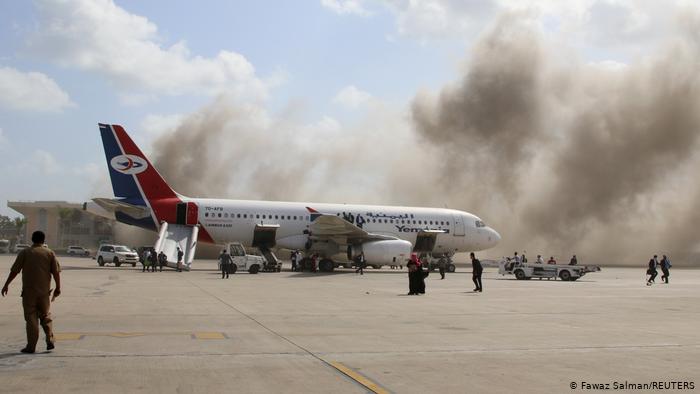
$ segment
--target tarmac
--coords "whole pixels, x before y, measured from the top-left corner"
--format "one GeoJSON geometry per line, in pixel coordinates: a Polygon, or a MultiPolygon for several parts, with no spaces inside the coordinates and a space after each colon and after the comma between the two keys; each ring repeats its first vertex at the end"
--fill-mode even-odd
{"type": "MultiPolygon", "coordinates": [[[[428,276],[426,296],[407,296],[407,270],[369,269],[361,276],[347,269],[325,274],[284,272],[252,275],[240,272],[223,281],[213,261],[195,261],[193,272],[142,273],[140,267],[98,267],[93,259],[61,257],[63,293],[52,306],[57,343],[54,351],[45,353],[42,332],[37,355],[19,354],[26,341],[20,297],[21,277],[14,280],[9,295],[0,301],[0,392],[101,393],[149,392],[162,393],[188,392],[284,393],[565,393],[596,390],[586,384],[638,384],[684,382],[688,392],[700,391],[700,270],[672,268],[670,285],[645,286],[645,268],[606,268],[574,282],[540,280],[520,281],[498,275],[495,269],[485,269],[484,293],[473,293],[470,268],[461,268],[441,281],[437,272],[428,276]]],[[[14,257],[0,255],[0,279],[5,280],[14,257]]],[[[659,392],[649,385],[650,390],[614,390],[621,392],[659,392]]]]}

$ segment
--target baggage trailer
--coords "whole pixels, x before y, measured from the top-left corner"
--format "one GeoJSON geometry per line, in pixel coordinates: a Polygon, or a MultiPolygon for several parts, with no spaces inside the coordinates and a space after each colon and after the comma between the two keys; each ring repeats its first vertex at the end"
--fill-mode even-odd
{"type": "Polygon", "coordinates": [[[516,279],[521,280],[528,280],[534,278],[540,278],[555,279],[559,278],[564,281],[575,281],[589,272],[596,272],[601,271],[601,267],[594,265],[569,265],[551,264],[529,263],[523,263],[506,260],[502,260],[499,264],[499,274],[504,275],[510,274],[515,275],[516,279]]]}

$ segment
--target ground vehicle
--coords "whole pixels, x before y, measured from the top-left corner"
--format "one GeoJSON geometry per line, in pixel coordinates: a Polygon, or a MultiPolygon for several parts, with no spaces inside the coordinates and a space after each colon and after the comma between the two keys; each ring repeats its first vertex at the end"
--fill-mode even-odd
{"type": "Polygon", "coordinates": [[[9,253],[10,250],[9,245],[10,244],[8,240],[0,239],[0,253],[9,253]]]}
{"type": "Polygon", "coordinates": [[[134,267],[139,260],[137,253],[122,245],[102,244],[99,248],[96,257],[98,265],[103,266],[107,263],[112,263],[117,267],[121,266],[121,264],[130,264],[134,267]]]}
{"type": "Polygon", "coordinates": [[[533,278],[541,278],[553,279],[559,278],[564,281],[575,281],[589,272],[596,272],[601,270],[600,266],[590,265],[568,265],[552,264],[530,263],[521,263],[506,259],[499,262],[499,274],[503,275],[510,274],[514,274],[517,280],[528,280],[533,278]]]}
{"type": "Polygon", "coordinates": [[[281,262],[279,262],[271,251],[266,250],[266,256],[251,255],[247,254],[244,246],[240,243],[230,243],[227,247],[233,261],[233,266],[230,273],[234,273],[238,270],[245,270],[252,274],[256,274],[260,271],[275,272],[281,272],[281,262]]]}
{"type": "Polygon", "coordinates": [[[69,246],[66,251],[68,255],[89,256],[91,251],[80,246],[69,246]]]}
{"type": "Polygon", "coordinates": [[[19,243],[14,246],[13,251],[15,253],[17,253],[22,250],[26,248],[30,247],[30,245],[26,244],[19,243]]]}

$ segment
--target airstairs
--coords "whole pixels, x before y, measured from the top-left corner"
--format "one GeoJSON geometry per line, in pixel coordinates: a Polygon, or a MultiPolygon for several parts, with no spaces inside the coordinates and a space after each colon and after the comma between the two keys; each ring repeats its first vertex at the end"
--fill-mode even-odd
{"type": "Polygon", "coordinates": [[[177,248],[179,247],[184,254],[182,260],[182,269],[189,271],[194,257],[197,244],[199,226],[194,226],[162,222],[158,239],[155,244],[154,249],[158,254],[161,250],[167,257],[167,266],[177,269],[177,248]]]}

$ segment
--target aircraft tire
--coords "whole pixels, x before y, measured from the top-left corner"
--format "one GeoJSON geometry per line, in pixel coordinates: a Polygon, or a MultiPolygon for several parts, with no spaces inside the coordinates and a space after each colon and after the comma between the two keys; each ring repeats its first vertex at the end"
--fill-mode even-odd
{"type": "Polygon", "coordinates": [[[319,270],[323,272],[333,272],[334,268],[334,263],[332,260],[328,259],[324,259],[319,262],[319,270]]]}

